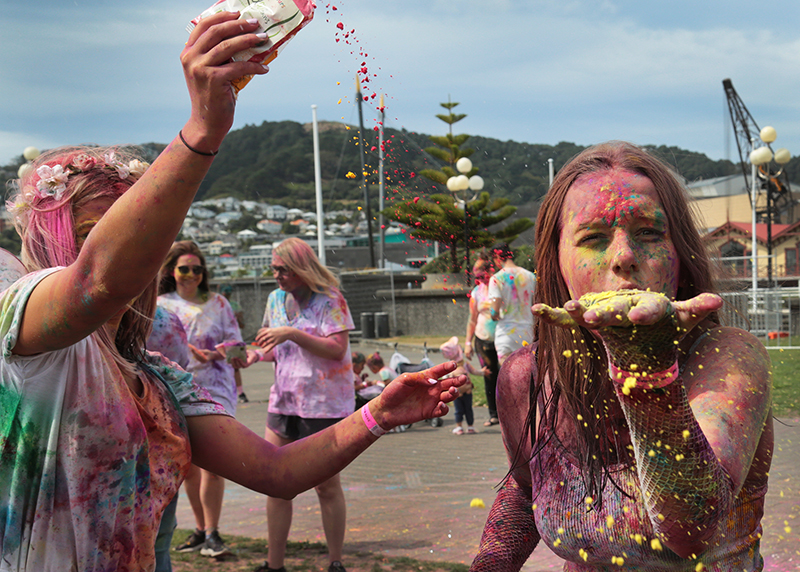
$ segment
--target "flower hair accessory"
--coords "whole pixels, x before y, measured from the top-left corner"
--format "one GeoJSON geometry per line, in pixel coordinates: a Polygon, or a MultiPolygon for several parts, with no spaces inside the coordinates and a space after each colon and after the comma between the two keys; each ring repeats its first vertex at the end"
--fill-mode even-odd
{"type": "Polygon", "coordinates": [[[135,159],[127,163],[119,160],[113,150],[105,152],[101,161],[94,157],[85,153],[79,154],[68,164],[64,166],[57,164],[53,166],[43,165],[37,168],[36,173],[40,179],[36,183],[36,190],[34,194],[40,198],[53,197],[56,201],[60,201],[65,191],[68,179],[72,175],[86,172],[98,167],[114,170],[120,179],[124,180],[131,176],[139,178],[150,165],[139,160],[135,159]]]}
{"type": "Polygon", "coordinates": [[[66,189],[66,185],[69,175],[73,173],[69,168],[65,169],[60,165],[51,166],[47,165],[42,165],[35,171],[40,179],[36,185],[39,195],[43,198],[47,196],[54,197],[56,201],[60,200],[63,193],[66,189]]]}
{"type": "Polygon", "coordinates": [[[40,158],[41,164],[33,171],[17,180],[10,181],[9,187],[12,191],[12,196],[6,203],[6,210],[14,216],[15,225],[26,226],[31,211],[50,211],[55,204],[61,204],[70,192],[69,180],[76,175],[91,172],[96,169],[108,170],[107,175],[132,184],[140,178],[150,165],[138,159],[123,158],[111,148],[107,150],[87,148],[72,151],[54,152],[50,158],[40,158]]]}

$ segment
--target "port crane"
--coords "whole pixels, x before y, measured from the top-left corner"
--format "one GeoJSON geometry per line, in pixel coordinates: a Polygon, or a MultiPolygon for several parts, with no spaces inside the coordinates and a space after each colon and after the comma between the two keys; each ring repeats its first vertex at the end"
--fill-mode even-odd
{"type": "MultiPolygon", "coordinates": [[[[771,171],[769,164],[759,165],[757,172],[757,192],[755,209],[757,221],[766,224],[771,228],[771,224],[794,223],[794,206],[796,202],[792,195],[788,175],[783,167],[776,172],[771,171]]],[[[740,163],[748,193],[751,187],[749,157],[754,148],[754,142],[759,139],[760,130],[754,119],[737,93],[730,79],[724,79],[723,83],[740,159],[740,163]]],[[[753,198],[750,194],[751,202],[753,198]]]]}

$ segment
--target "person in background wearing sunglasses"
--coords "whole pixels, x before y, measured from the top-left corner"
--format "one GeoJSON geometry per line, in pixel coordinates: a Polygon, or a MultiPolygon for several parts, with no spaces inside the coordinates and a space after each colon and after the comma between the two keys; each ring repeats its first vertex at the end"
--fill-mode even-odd
{"type": "MultiPolygon", "coordinates": [[[[281,447],[318,432],[346,417],[354,410],[355,401],[349,331],[355,328],[348,305],[338,288],[339,280],[329,269],[322,265],[311,247],[299,238],[287,238],[273,250],[272,269],[278,288],[269,295],[262,325],[255,338],[265,361],[275,361],[275,382],[271,389],[265,440],[281,447]]],[[[341,563],[346,523],[346,504],[339,473],[315,487],[319,500],[330,561],[329,572],[346,572],[341,563]]],[[[268,495],[267,504],[268,538],[268,561],[255,572],[285,572],[284,555],[292,518],[292,501],[268,495]]]]}
{"type": "MultiPolygon", "coordinates": [[[[217,349],[220,344],[243,342],[236,317],[228,301],[224,296],[209,291],[207,270],[204,257],[199,247],[193,241],[181,241],[173,244],[163,264],[159,292],[158,305],[177,315],[186,331],[192,356],[186,371],[192,373],[197,384],[209,391],[214,400],[221,404],[232,417],[236,415],[237,391],[233,366],[246,367],[247,363],[229,363],[224,352],[217,349]]],[[[215,557],[230,552],[221,539],[217,530],[222,508],[225,484],[223,477],[192,465],[184,484],[196,521],[196,529],[185,542],[175,549],[180,552],[200,551],[202,555],[215,557]]]]}

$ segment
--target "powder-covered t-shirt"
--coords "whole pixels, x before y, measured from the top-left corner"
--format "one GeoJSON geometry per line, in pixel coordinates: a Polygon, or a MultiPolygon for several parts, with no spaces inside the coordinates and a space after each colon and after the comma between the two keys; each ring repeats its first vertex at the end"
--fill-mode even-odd
{"type": "MultiPolygon", "coordinates": [[[[184,300],[175,291],[158,297],[158,304],[177,315],[181,322],[187,335],[189,343],[200,349],[215,350],[217,345],[224,342],[242,342],[241,333],[234,313],[228,301],[224,296],[210,292],[206,303],[197,303],[184,300]]],[[[236,415],[237,393],[233,367],[225,360],[213,360],[203,363],[197,360],[191,355],[187,370],[193,374],[195,382],[202,387],[206,388],[215,400],[222,404],[231,415],[236,415]]]]}
{"type": "Polygon", "coordinates": [[[477,318],[474,335],[483,341],[490,342],[494,340],[496,327],[496,322],[491,319],[491,302],[489,296],[489,288],[487,283],[479,283],[473,289],[471,293],[471,301],[474,301],[475,306],[477,313],[477,318]]]}
{"type": "Polygon", "coordinates": [[[157,306],[152,326],[152,330],[147,342],[148,351],[157,352],[185,369],[187,368],[190,360],[190,354],[187,335],[178,316],[161,306],[157,306]]]}
{"type": "Polygon", "coordinates": [[[191,376],[159,355],[152,355],[139,376],[143,386],[141,396],[132,392],[109,351],[92,335],[66,348],[31,356],[13,355],[26,302],[36,285],[55,269],[47,269],[22,278],[0,296],[0,337],[2,344],[0,372],[0,571],[131,571],[154,570],[154,541],[163,508],[176,493],[191,460],[185,416],[225,413],[223,409],[191,381],[191,376]]]}
{"type": "MultiPolygon", "coordinates": [[[[351,414],[355,407],[352,365],[349,341],[344,357],[340,360],[332,360],[317,356],[291,341],[286,341],[274,347],[275,365],[275,382],[270,391],[269,412],[306,418],[342,418],[351,414]]],[[[263,322],[264,327],[290,326],[318,337],[324,337],[354,329],[353,321],[345,299],[337,290],[330,296],[314,292],[308,302],[292,320],[287,316],[285,305],[287,293],[279,289],[272,292],[268,299],[263,322]]]]}
{"type": "Polygon", "coordinates": [[[501,298],[502,302],[499,319],[496,324],[495,335],[495,345],[500,356],[507,356],[527,343],[531,343],[533,336],[533,315],[531,309],[536,282],[535,274],[521,267],[512,267],[502,269],[492,276],[489,283],[489,300],[501,298]]]}

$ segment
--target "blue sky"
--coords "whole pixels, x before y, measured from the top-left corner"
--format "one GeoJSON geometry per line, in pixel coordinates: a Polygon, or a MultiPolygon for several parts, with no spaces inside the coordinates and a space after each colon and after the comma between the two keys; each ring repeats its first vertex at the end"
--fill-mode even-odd
{"type": "MultiPolygon", "coordinates": [[[[318,105],[318,119],[358,123],[353,94],[355,73],[365,61],[371,78],[365,93],[386,93],[387,126],[442,135],[446,126],[434,116],[443,111],[438,104],[451,98],[468,117],[458,124],[456,131],[506,140],[551,144],[568,141],[586,145],[610,139],[677,146],[705,153],[715,159],[738,159],[721,81],[729,77],[759,126],[772,125],[779,131],[776,145],[800,155],[800,3],[795,0],[776,0],[754,14],[755,3],[736,0],[685,1],[507,0],[344,0],[319,4],[314,21],[289,43],[266,76],[257,78],[240,93],[235,127],[277,120],[311,121],[311,104],[318,105]],[[345,41],[335,24],[356,32],[345,41]]],[[[139,0],[122,4],[96,0],[43,0],[32,5],[4,0],[0,27],[4,56],[0,61],[0,164],[4,164],[29,144],[44,148],[73,143],[121,144],[171,141],[188,116],[188,102],[178,56],[186,37],[185,24],[213,2],[139,0]]],[[[376,98],[364,112],[369,127],[377,120],[376,98]]]]}

